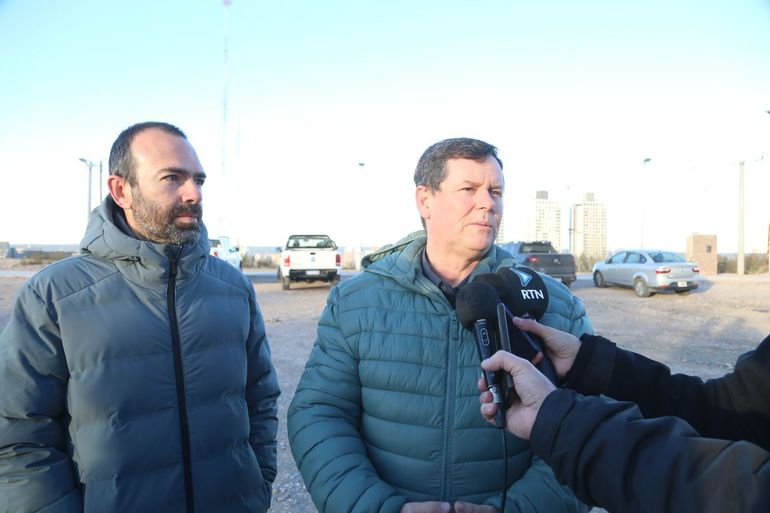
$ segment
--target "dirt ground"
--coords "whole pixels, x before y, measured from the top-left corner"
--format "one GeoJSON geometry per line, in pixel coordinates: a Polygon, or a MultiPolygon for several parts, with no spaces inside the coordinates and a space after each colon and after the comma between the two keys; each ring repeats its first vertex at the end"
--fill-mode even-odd
{"type": "MultiPolygon", "coordinates": [[[[720,376],[730,371],[738,355],[756,346],[770,331],[770,274],[755,276],[722,275],[703,278],[699,289],[686,295],[658,294],[646,299],[637,298],[632,290],[615,288],[597,289],[586,276],[573,283],[573,293],[583,300],[596,332],[611,339],[620,345],[666,363],[676,371],[708,378],[720,376]]],[[[320,284],[292,285],[291,291],[282,291],[273,274],[252,274],[246,270],[254,285],[264,317],[275,364],[283,392],[279,401],[279,472],[274,488],[273,513],[308,513],[315,512],[291,456],[286,436],[285,415],[314,338],[316,324],[328,292],[328,287],[320,284]]],[[[13,294],[27,278],[0,276],[0,330],[7,324],[13,294]]]]}

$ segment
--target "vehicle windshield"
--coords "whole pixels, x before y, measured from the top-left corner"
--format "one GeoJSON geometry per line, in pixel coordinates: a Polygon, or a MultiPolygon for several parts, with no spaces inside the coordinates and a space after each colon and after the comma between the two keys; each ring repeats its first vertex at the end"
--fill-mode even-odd
{"type": "Polygon", "coordinates": [[[312,249],[316,248],[327,249],[337,249],[335,244],[328,236],[291,236],[287,243],[287,248],[294,249],[312,249]]]}
{"type": "Polygon", "coordinates": [[[678,254],[671,252],[662,251],[650,253],[650,257],[657,263],[676,262],[685,262],[686,260],[678,254]]]}

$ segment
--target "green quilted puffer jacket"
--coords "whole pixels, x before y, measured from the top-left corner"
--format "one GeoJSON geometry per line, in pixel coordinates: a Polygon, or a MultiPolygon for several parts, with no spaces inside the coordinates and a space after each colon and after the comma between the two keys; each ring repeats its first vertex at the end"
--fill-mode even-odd
{"type": "MultiPolygon", "coordinates": [[[[459,324],[455,311],[438,288],[423,275],[420,255],[427,239],[421,231],[364,259],[365,271],[333,288],[319,322],[316,340],[288,412],[288,431],[292,452],[315,505],[321,513],[368,512],[397,513],[405,502],[443,500],[461,500],[500,507],[503,472],[501,432],[484,420],[479,411],[477,381],[480,375],[479,359],[473,335],[459,324]]],[[[508,434],[508,475],[507,512],[577,513],[588,509],[559,484],[550,469],[533,455],[529,443],[508,434]]],[[[593,331],[581,301],[558,281],[543,275],[551,299],[542,323],[579,335],[593,331]]],[[[473,276],[514,264],[509,254],[494,246],[474,270],[473,276]]]]}

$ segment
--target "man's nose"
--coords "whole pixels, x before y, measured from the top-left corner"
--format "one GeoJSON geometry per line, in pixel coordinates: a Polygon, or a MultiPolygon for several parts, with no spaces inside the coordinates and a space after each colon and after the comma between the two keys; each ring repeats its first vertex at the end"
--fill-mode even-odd
{"type": "Polygon", "coordinates": [[[489,190],[484,189],[480,189],[477,191],[476,198],[477,206],[480,208],[484,208],[488,210],[492,210],[495,206],[495,200],[489,190]]]}
{"type": "Polygon", "coordinates": [[[186,180],[181,190],[182,197],[182,201],[186,203],[200,203],[202,200],[202,186],[195,180],[189,179],[191,180],[186,180]]]}

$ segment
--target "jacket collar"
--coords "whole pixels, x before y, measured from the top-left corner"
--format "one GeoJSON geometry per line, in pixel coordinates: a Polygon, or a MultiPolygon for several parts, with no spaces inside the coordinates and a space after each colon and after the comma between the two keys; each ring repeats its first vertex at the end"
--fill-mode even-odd
{"type": "MultiPolygon", "coordinates": [[[[113,261],[120,271],[133,281],[145,285],[152,284],[163,285],[167,282],[170,263],[167,253],[167,245],[136,239],[119,228],[113,220],[115,215],[122,215],[116,211],[121,208],[115,204],[111,197],[107,196],[100,206],[92,211],[86,232],[81,242],[81,253],[93,255],[101,259],[113,261]]],[[[170,246],[177,248],[179,271],[178,280],[182,282],[198,271],[209,251],[207,229],[202,225],[199,240],[194,244],[186,244],[182,246],[170,246]]]]}
{"type": "MultiPolygon", "coordinates": [[[[387,276],[410,288],[417,288],[425,290],[426,284],[434,284],[423,274],[422,255],[427,242],[427,238],[424,231],[418,231],[410,234],[394,244],[385,246],[362,260],[362,266],[365,271],[387,276]]],[[[495,272],[499,266],[513,266],[513,261],[509,254],[494,244],[478,263],[468,279],[472,280],[477,275],[482,273],[495,272]]],[[[435,290],[436,286],[431,286],[431,290],[435,290]]]]}

